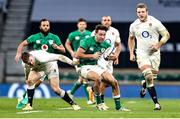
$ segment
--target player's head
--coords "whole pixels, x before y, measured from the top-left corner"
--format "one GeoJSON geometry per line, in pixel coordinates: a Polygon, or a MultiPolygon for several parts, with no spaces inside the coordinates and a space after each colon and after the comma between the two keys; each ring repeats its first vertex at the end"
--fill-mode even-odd
{"type": "Polygon", "coordinates": [[[21,56],[22,61],[26,64],[31,65],[35,64],[34,63],[34,58],[31,56],[33,55],[31,55],[27,52],[23,52],[21,56]]]}
{"type": "Polygon", "coordinates": [[[95,29],[95,34],[96,42],[103,42],[105,38],[106,32],[108,29],[106,26],[102,25],[97,25],[95,29]]]}
{"type": "Polygon", "coordinates": [[[82,33],[87,27],[87,23],[86,19],[82,18],[79,18],[77,23],[78,31],[79,29],[82,33]]]}
{"type": "Polygon", "coordinates": [[[50,29],[50,24],[49,20],[48,20],[44,18],[40,20],[40,26],[39,26],[41,33],[44,33],[42,34],[47,35],[49,33],[50,29]]]}
{"type": "Polygon", "coordinates": [[[101,24],[109,28],[111,26],[112,22],[111,17],[109,16],[103,16],[101,22],[101,24]]]}
{"type": "Polygon", "coordinates": [[[141,22],[145,22],[147,19],[148,14],[148,10],[147,5],[143,3],[139,3],[138,5],[137,3],[136,10],[137,15],[141,22]]]}

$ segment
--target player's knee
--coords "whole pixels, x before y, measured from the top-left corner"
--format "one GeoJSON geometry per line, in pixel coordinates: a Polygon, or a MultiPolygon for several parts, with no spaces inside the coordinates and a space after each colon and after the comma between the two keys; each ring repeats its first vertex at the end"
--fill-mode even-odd
{"type": "Polygon", "coordinates": [[[145,77],[147,84],[147,85],[152,84],[153,78],[153,74],[151,70],[152,69],[147,69],[143,71],[143,76],[145,77]]]}

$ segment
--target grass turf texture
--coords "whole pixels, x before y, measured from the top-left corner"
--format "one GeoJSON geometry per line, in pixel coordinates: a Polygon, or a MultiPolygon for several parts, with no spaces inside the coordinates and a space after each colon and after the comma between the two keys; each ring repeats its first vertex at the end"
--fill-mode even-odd
{"type": "Polygon", "coordinates": [[[162,106],[162,110],[158,111],[153,110],[154,106],[151,100],[149,99],[122,99],[121,101],[122,105],[126,107],[132,111],[130,112],[126,112],[116,111],[114,108],[114,100],[110,98],[105,99],[106,103],[110,108],[109,110],[105,111],[100,111],[91,105],[87,105],[85,99],[83,98],[76,98],[75,101],[83,108],[80,110],[76,111],[72,110],[70,106],[63,101],[63,100],[59,98],[45,99],[35,99],[33,103],[33,106],[34,110],[32,111],[27,111],[17,110],[15,107],[17,103],[17,99],[13,98],[14,99],[4,98],[0,98],[0,118],[6,117],[13,118],[176,118],[180,117],[180,100],[176,99],[170,99],[172,100],[164,99],[159,100],[162,106]]]}

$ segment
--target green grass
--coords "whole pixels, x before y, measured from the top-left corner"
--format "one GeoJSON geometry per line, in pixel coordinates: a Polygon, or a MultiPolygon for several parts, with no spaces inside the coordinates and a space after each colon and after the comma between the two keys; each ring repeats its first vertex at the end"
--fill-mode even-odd
{"type": "Polygon", "coordinates": [[[113,99],[109,98],[106,99],[106,103],[110,108],[109,110],[105,111],[100,111],[96,109],[97,108],[86,104],[86,100],[81,98],[77,98],[76,101],[82,108],[82,110],[76,111],[72,110],[67,107],[71,107],[63,101],[64,100],[58,98],[46,99],[35,99],[33,105],[34,110],[32,112],[30,111],[24,111],[18,110],[15,108],[17,101],[17,99],[0,98],[0,118],[8,117],[13,118],[141,118],[176,118],[180,117],[180,100],[174,99],[169,100],[167,99],[163,99],[159,100],[162,106],[162,110],[160,111],[153,111],[154,106],[151,100],[149,99],[122,99],[122,105],[132,110],[130,111],[132,112],[126,112],[116,111],[114,108],[114,103],[113,99]]]}

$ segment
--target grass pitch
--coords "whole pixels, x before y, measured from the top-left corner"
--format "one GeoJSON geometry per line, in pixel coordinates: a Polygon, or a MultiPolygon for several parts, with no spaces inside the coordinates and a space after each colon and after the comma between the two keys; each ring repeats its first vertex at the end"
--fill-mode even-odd
{"type": "Polygon", "coordinates": [[[33,106],[34,110],[32,111],[27,111],[17,110],[15,107],[17,103],[17,99],[1,98],[0,99],[0,118],[52,118],[180,118],[180,100],[178,99],[170,99],[172,100],[165,99],[161,99],[159,100],[162,106],[162,110],[158,111],[153,110],[154,106],[151,100],[149,99],[121,99],[121,101],[122,105],[129,109],[131,109],[131,112],[126,112],[116,111],[114,108],[114,103],[113,99],[109,98],[105,99],[106,103],[110,108],[109,110],[105,111],[100,111],[96,109],[97,108],[92,105],[88,105],[86,104],[86,100],[83,98],[76,98],[75,100],[82,108],[81,110],[75,111],[66,103],[61,99],[60,98],[44,99],[35,99],[33,103],[33,106]]]}

